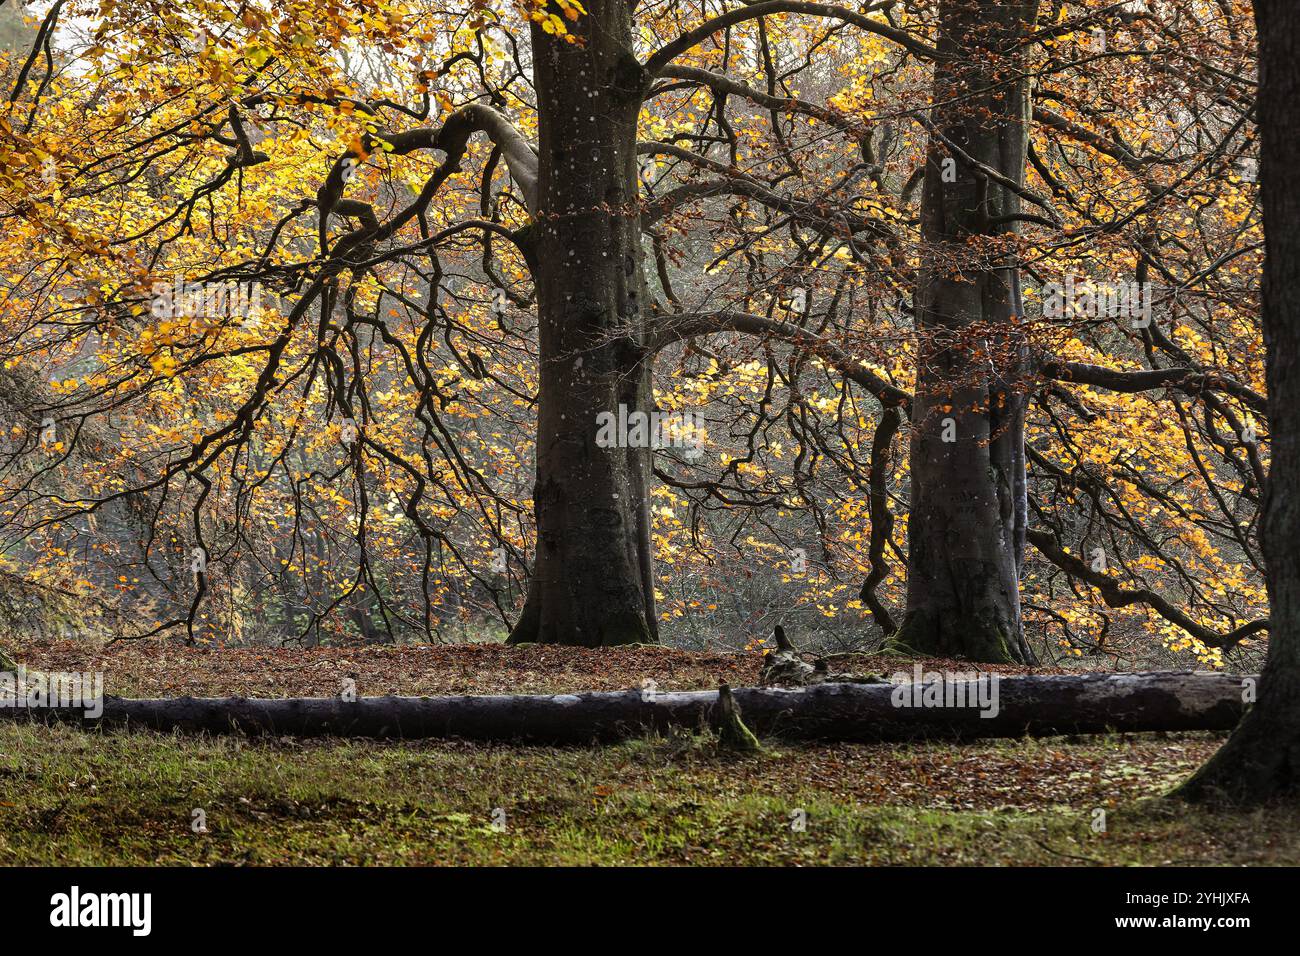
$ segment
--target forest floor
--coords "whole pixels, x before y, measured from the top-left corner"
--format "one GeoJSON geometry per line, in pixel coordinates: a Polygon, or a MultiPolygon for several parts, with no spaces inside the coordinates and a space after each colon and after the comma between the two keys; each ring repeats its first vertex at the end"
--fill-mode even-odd
{"type": "MultiPolygon", "coordinates": [[[[536,645],[514,647],[499,643],[302,648],[186,646],[174,641],[153,640],[109,644],[69,641],[29,641],[10,649],[31,670],[103,673],[104,693],[127,697],[216,696],[278,697],[339,695],[344,679],[354,680],[359,695],[549,694],[641,688],[644,680],[654,680],[660,690],[714,689],[724,680],[734,686],[751,686],[758,683],[762,652],[697,652],[650,645],[603,650],[536,645]]],[[[915,661],[877,655],[832,655],[832,669],[887,675],[911,670],[915,661]]],[[[941,659],[921,660],[925,670],[980,671],[1003,674],[1058,672],[1056,668],[980,665],[941,659]]]]}
{"type": "MultiPolygon", "coordinates": [[[[393,742],[189,737],[141,732],[94,732],[0,720],[0,864],[941,864],[1300,864],[1300,811],[1213,815],[1158,799],[1216,750],[1222,734],[1141,734],[960,743],[792,745],[768,741],[764,753],[743,758],[719,752],[708,735],[648,736],[611,746],[551,748],[444,741],[393,742]]],[[[216,695],[334,695],[349,676],[362,694],[534,693],[637,687],[648,677],[665,690],[754,683],[758,654],[705,654],[654,648],[599,651],[491,645],[303,650],[191,649],[161,643],[94,648],[72,642],[19,646],[17,655],[29,669],[104,671],[106,692],[129,696],[216,695]]],[[[893,658],[859,658],[852,669],[888,674],[912,666],[893,658]]],[[[953,662],[924,662],[926,668],[971,669],[953,662]]]]}

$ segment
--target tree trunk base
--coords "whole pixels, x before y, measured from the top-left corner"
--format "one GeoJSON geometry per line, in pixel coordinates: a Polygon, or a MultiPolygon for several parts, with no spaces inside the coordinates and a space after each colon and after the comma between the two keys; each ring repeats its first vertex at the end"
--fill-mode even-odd
{"type": "Polygon", "coordinates": [[[1027,664],[1017,636],[989,617],[937,614],[910,610],[906,615],[898,631],[886,640],[886,651],[917,657],[946,658],[993,664],[1027,664]]]}
{"type": "MultiPolygon", "coordinates": [[[[512,646],[538,644],[595,648],[606,647],[657,644],[657,633],[647,621],[647,615],[638,608],[602,609],[598,606],[584,608],[576,598],[564,594],[560,607],[566,614],[548,616],[546,612],[547,596],[536,593],[538,584],[534,583],[520,616],[505,643],[512,646]]],[[[600,598],[596,596],[591,599],[599,605],[600,598]]]]}
{"type": "Polygon", "coordinates": [[[1187,781],[1170,795],[1190,803],[1241,807],[1300,801],[1300,729],[1295,726],[1279,726],[1257,707],[1248,712],[1233,735],[1215,755],[1187,781]]]}
{"type": "Polygon", "coordinates": [[[517,623],[504,643],[511,646],[534,644],[594,648],[639,646],[659,646],[654,636],[640,618],[635,618],[625,627],[617,627],[607,624],[599,630],[583,634],[568,630],[562,631],[556,628],[543,629],[536,626],[521,626],[517,623]]]}

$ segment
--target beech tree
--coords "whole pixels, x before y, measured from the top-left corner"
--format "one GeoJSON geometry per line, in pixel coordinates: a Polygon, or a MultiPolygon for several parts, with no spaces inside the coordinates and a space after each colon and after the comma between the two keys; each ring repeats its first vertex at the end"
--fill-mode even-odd
{"type": "Polygon", "coordinates": [[[109,591],[154,633],[178,627],[195,641],[253,619],[286,640],[317,640],[340,620],[366,640],[438,635],[448,621],[496,612],[516,640],[602,645],[652,640],[665,621],[751,627],[794,606],[858,641],[886,636],[915,651],[1000,661],[1053,653],[1133,654],[1136,638],[1211,662],[1265,631],[1254,523],[1268,443],[1251,267],[1259,255],[1252,161],[1251,27],[1231,4],[1198,19],[1170,4],[883,2],[857,8],[784,0],[745,5],[578,3],[451,9],[424,4],[206,3],[185,10],[137,1],[55,5],[38,33],[76,39],[8,61],[3,340],[9,394],[0,527],[23,581],[83,596],[109,591]],[[639,411],[707,409],[703,454],[598,444],[597,420],[622,405],[639,411]],[[1046,313],[1046,288],[1075,278],[1088,287],[1160,279],[1154,320],[1139,328],[1107,311],[1046,313]],[[232,283],[268,293],[252,316],[188,314],[171,299],[232,283]]]}
{"type": "MultiPolygon", "coordinates": [[[[1147,586],[1123,587],[1105,560],[1116,533],[1136,536],[1156,554],[1163,550],[1114,496],[1114,485],[1071,447],[1063,460],[1039,437],[1026,444],[1026,413],[1036,404],[1049,433],[1093,425],[1098,417],[1074,393],[1078,385],[1131,395],[1172,387],[1205,402],[1207,417],[1197,424],[1172,395],[1189,449],[1207,439],[1243,479],[1246,498],[1253,497],[1261,477],[1254,424],[1242,414],[1263,416],[1263,397],[1232,372],[1208,375],[1200,359],[1161,327],[1185,319],[1175,298],[1161,320],[1095,313],[1120,334],[1093,338],[1108,359],[1144,351],[1149,370],[1062,359],[1057,328],[1079,328],[1069,311],[1047,322],[1043,262],[1083,244],[1131,243],[1136,251],[1133,286],[1147,291],[1154,273],[1176,284],[1184,264],[1173,262],[1156,238],[1166,215],[1178,216],[1178,188],[1162,183],[1161,167],[1171,162],[1169,145],[1146,133],[1154,149],[1133,151],[1121,132],[1092,130],[1073,119],[1079,104],[1059,87],[1044,92],[1057,109],[1037,104],[1030,86],[1079,82],[1081,66],[1153,50],[1147,31],[1178,44],[1192,43],[1178,14],[1140,4],[1103,5],[1070,18],[1059,4],[1047,24],[1039,22],[1039,4],[980,4],[956,1],[937,7],[937,48],[922,54],[934,69],[934,96],[915,115],[929,142],[925,165],[900,185],[900,202],[922,182],[917,274],[901,270],[900,285],[915,289],[917,398],[863,369],[867,361],[804,329],[752,315],[691,315],[672,318],[670,337],[725,329],[796,342],[878,399],[882,407],[863,481],[870,503],[870,570],[859,598],[895,644],[914,650],[992,661],[1030,660],[1019,604],[1027,543],[1070,579],[1098,589],[1107,607],[1145,604],[1207,648],[1230,648],[1268,626],[1262,618],[1232,623],[1223,633],[1193,618],[1147,586]],[[911,455],[906,607],[901,625],[876,594],[893,540],[887,474],[901,409],[910,415],[911,455]],[[1093,500],[1088,523],[1112,540],[1081,561],[1066,542],[1077,489],[1093,500]],[[1019,274],[1028,268],[1040,285],[1038,308],[1026,308],[1019,274]],[[1136,187],[1135,202],[1121,212],[1113,197],[1136,187]],[[1101,161],[1094,171],[1078,161],[1081,148],[1101,161]],[[1221,417],[1235,439],[1226,440],[1212,420],[1221,417]],[[1079,37],[1078,46],[1059,51],[1061,38],[1079,37]],[[1120,188],[1108,178],[1116,170],[1129,180],[1120,188]],[[1115,205],[1099,216],[1097,196],[1115,205]],[[1025,186],[1030,166],[1036,183],[1025,186]]],[[[1242,150],[1248,81],[1230,78],[1230,91],[1186,114],[1199,139],[1224,160],[1242,150]]],[[[1217,498],[1231,540],[1257,567],[1249,521],[1241,522],[1231,496],[1217,498]]],[[[1226,34],[1238,37],[1241,24],[1225,12],[1226,34]]],[[[1202,478],[1208,475],[1204,452],[1192,451],[1202,478]]],[[[1140,494],[1162,492],[1138,475],[1140,494]]],[[[1068,634],[1072,620],[1053,611],[1068,634]]]]}
{"type": "Polygon", "coordinates": [[[1037,23],[1037,2],[992,4],[953,0],[940,6],[937,67],[921,209],[922,262],[915,297],[918,346],[917,396],[912,405],[913,424],[906,616],[896,637],[897,643],[934,656],[963,656],[978,660],[1033,660],[1022,634],[1019,592],[1028,520],[1025,436],[1027,349],[1019,325],[1024,315],[1016,247],[1032,111],[1026,39],[1037,23]]]}
{"type": "Polygon", "coordinates": [[[1300,308],[1292,291],[1300,274],[1300,241],[1291,227],[1300,215],[1300,192],[1293,175],[1300,160],[1300,123],[1295,110],[1300,88],[1300,10],[1280,0],[1254,0],[1259,48],[1257,119],[1260,130],[1260,181],[1266,245],[1261,316],[1267,352],[1268,405],[1273,436],[1273,452],[1261,522],[1272,622],[1267,661],[1256,693],[1243,695],[1253,703],[1228,741],[1177,793],[1190,801],[1258,804],[1300,795],[1300,574],[1297,570],[1296,543],[1300,530],[1300,510],[1293,493],[1294,477],[1300,469],[1300,380],[1300,308]]]}

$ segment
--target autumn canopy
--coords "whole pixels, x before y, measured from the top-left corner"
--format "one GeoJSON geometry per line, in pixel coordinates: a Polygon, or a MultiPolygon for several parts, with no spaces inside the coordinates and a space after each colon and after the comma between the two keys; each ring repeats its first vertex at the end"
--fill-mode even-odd
{"type": "Polygon", "coordinates": [[[1253,22],[1242,4],[886,2],[843,6],[806,2],[491,3],[58,0],[29,22],[8,18],[0,128],[0,569],[12,614],[38,605],[48,628],[92,626],[125,638],[162,633],[197,642],[380,642],[509,634],[514,643],[742,645],[764,639],[778,619],[801,635],[1001,662],[1093,655],[1123,663],[1212,664],[1259,645],[1268,623],[1256,529],[1269,450],[1260,329],[1253,22]],[[657,416],[639,438],[627,414],[657,416]],[[598,443],[600,418],[625,425],[598,443]]]}

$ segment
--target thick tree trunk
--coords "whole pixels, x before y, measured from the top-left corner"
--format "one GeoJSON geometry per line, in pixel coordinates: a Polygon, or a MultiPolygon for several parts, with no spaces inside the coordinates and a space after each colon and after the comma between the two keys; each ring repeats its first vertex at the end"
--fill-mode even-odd
{"type": "Polygon", "coordinates": [[[597,446],[598,416],[626,404],[629,410],[651,411],[648,372],[643,360],[644,301],[635,131],[643,92],[644,74],[632,52],[631,0],[596,0],[570,27],[582,41],[572,45],[533,27],[534,71],[539,116],[539,176],[533,258],[539,309],[540,382],[534,503],[539,544],[525,607],[509,641],[601,646],[655,641],[656,631],[647,492],[650,449],[597,446]]]}
{"type": "Polygon", "coordinates": [[[1015,257],[1016,222],[1003,218],[1020,213],[1019,195],[979,170],[972,160],[1019,184],[1023,181],[1031,93],[1019,42],[1035,23],[1037,2],[995,3],[949,0],[940,5],[940,51],[950,58],[936,66],[933,116],[922,203],[922,266],[917,291],[918,373],[913,412],[907,606],[895,643],[920,653],[988,662],[1029,661],[1031,656],[1021,630],[1019,582],[1026,527],[1023,378],[1026,355],[1017,328],[1022,312],[1017,269],[1004,264],[1015,257]]]}
{"type": "Polygon", "coordinates": [[[1270,605],[1269,655],[1258,687],[1258,698],[1226,745],[1176,793],[1190,800],[1252,804],[1300,797],[1300,548],[1300,491],[1296,484],[1300,469],[1300,304],[1295,291],[1300,288],[1300,189],[1295,174],[1300,164],[1300,7],[1291,0],[1255,0],[1260,82],[1256,111],[1261,141],[1260,183],[1265,237],[1265,259],[1262,293],[1262,318],[1266,355],[1271,462],[1260,527],[1270,605]]]}
{"type": "MultiPolygon", "coordinates": [[[[799,689],[743,688],[730,691],[747,727],[759,734],[809,740],[864,741],[1039,736],[1076,733],[1227,730],[1242,716],[1241,679],[1222,674],[1160,672],[1139,674],[1005,677],[984,688],[995,707],[977,705],[978,694],[967,684],[949,684],[941,689],[970,706],[927,706],[925,689],[935,684],[823,684],[799,689]]],[[[102,716],[92,721],[76,708],[35,710],[0,709],[0,716],[169,731],[384,738],[457,738],[554,744],[617,740],[654,728],[714,726],[722,719],[717,691],[659,693],[651,697],[634,690],[570,695],[418,698],[404,697],[263,700],[238,698],[135,700],[105,697],[102,716]]]]}

